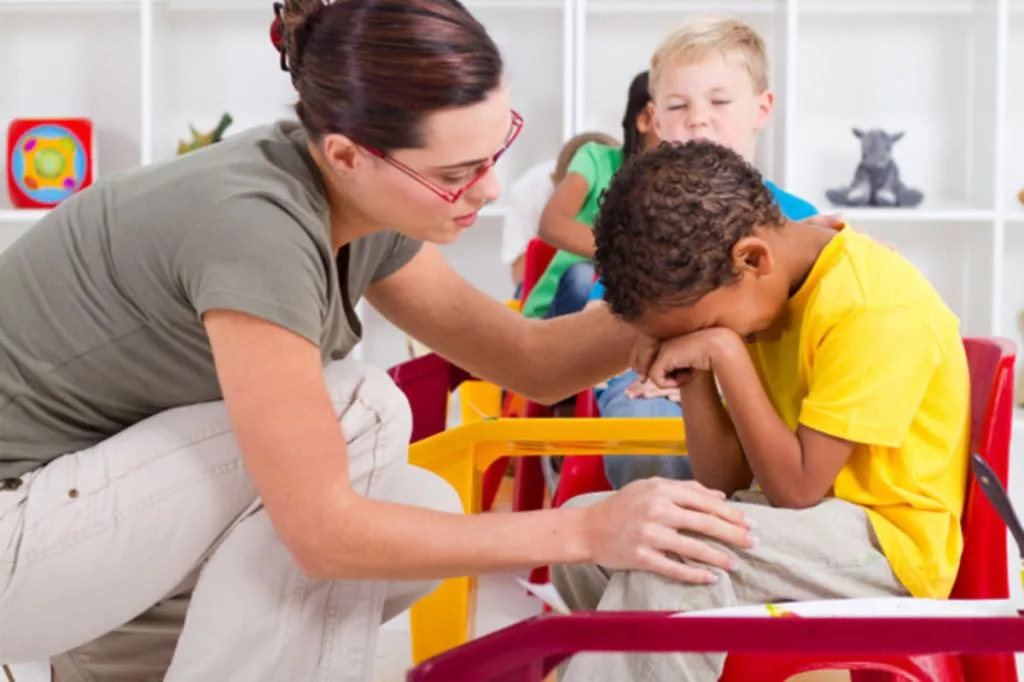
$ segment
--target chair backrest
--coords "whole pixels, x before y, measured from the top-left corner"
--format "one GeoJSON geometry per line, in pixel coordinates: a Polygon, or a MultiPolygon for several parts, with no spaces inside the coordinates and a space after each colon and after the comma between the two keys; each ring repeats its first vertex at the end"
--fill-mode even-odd
{"type": "MultiPolygon", "coordinates": [[[[1011,341],[999,338],[965,338],[964,342],[970,374],[971,396],[971,453],[978,453],[995,472],[1005,488],[1007,482],[1013,412],[1014,366],[1017,349],[1011,341]]],[[[964,534],[964,550],[958,575],[951,597],[961,599],[999,599],[1008,597],[1007,551],[1007,529],[995,510],[988,502],[972,474],[969,480],[962,526],[964,534]]]]}
{"type": "Polygon", "coordinates": [[[463,381],[470,378],[468,373],[434,353],[426,355],[404,362],[389,369],[388,374],[408,399],[412,414],[412,433],[410,442],[413,443],[444,431],[447,426],[449,394],[463,381]]]}
{"type": "MultiPolygon", "coordinates": [[[[1017,349],[1008,339],[996,338],[966,338],[964,342],[970,374],[971,394],[971,453],[977,453],[992,469],[1006,488],[1013,415],[1014,366],[1017,349]]],[[[970,473],[964,513],[961,523],[964,535],[964,547],[959,572],[950,597],[957,599],[1005,599],[1009,597],[1007,543],[1008,537],[1007,528],[980,488],[974,476],[970,473]]],[[[975,655],[961,655],[960,662],[965,679],[969,682],[1009,682],[1017,680],[1015,657],[1009,654],[975,655]]]]}
{"type": "Polygon", "coordinates": [[[528,243],[524,259],[524,267],[523,284],[520,296],[520,301],[525,302],[530,293],[552,260],[557,250],[542,240],[534,238],[528,243]]]}

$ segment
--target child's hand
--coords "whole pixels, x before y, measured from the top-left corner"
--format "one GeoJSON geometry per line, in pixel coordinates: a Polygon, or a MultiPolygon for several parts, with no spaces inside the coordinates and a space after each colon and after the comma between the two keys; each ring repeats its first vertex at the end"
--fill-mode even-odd
{"type": "Polygon", "coordinates": [[[723,328],[709,328],[664,342],[660,346],[657,357],[652,364],[649,376],[651,381],[663,388],[669,388],[687,385],[696,371],[712,371],[713,359],[732,344],[742,346],[742,341],[739,336],[730,330],[723,328]]]}

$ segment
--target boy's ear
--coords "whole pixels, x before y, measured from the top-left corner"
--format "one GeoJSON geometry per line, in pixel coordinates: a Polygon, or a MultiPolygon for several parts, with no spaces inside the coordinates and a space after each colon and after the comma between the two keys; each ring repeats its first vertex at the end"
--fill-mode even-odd
{"type": "Polygon", "coordinates": [[[758,114],[757,129],[762,130],[770,124],[774,107],[774,93],[767,89],[758,96],[758,114]]]}
{"type": "Polygon", "coordinates": [[[644,135],[648,134],[655,129],[655,116],[654,105],[652,101],[648,101],[642,110],[638,113],[635,124],[639,132],[644,135]]]}
{"type": "Polygon", "coordinates": [[[742,276],[748,274],[755,277],[762,277],[770,274],[774,267],[774,261],[769,247],[766,241],[754,235],[741,238],[734,246],[732,252],[734,270],[742,276]]]}

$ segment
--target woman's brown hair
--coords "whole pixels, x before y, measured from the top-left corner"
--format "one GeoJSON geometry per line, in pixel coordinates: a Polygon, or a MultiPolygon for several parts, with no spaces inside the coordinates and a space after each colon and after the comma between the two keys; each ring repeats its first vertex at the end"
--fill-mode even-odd
{"type": "Polygon", "coordinates": [[[362,144],[386,151],[423,146],[422,123],[426,116],[439,110],[478,103],[500,85],[504,67],[500,52],[482,25],[456,0],[287,0],[277,6],[280,17],[276,27],[283,66],[289,71],[298,94],[297,115],[313,140],[330,133],[341,133],[362,144]]]}

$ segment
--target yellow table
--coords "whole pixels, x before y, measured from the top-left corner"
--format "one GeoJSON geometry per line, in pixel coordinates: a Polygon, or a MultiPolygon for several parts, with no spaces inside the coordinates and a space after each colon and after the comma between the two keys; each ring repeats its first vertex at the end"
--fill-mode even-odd
{"type": "MultiPolygon", "coordinates": [[[[608,454],[677,455],[685,452],[685,438],[682,420],[675,417],[659,418],[597,418],[483,419],[462,425],[412,445],[410,451],[410,463],[434,472],[446,479],[458,492],[466,513],[479,513],[481,509],[481,476],[488,466],[500,456],[581,455],[603,456],[608,454]]],[[[413,661],[418,663],[463,643],[474,636],[476,580],[473,576],[445,580],[437,590],[414,605],[410,611],[413,661]]]]}

